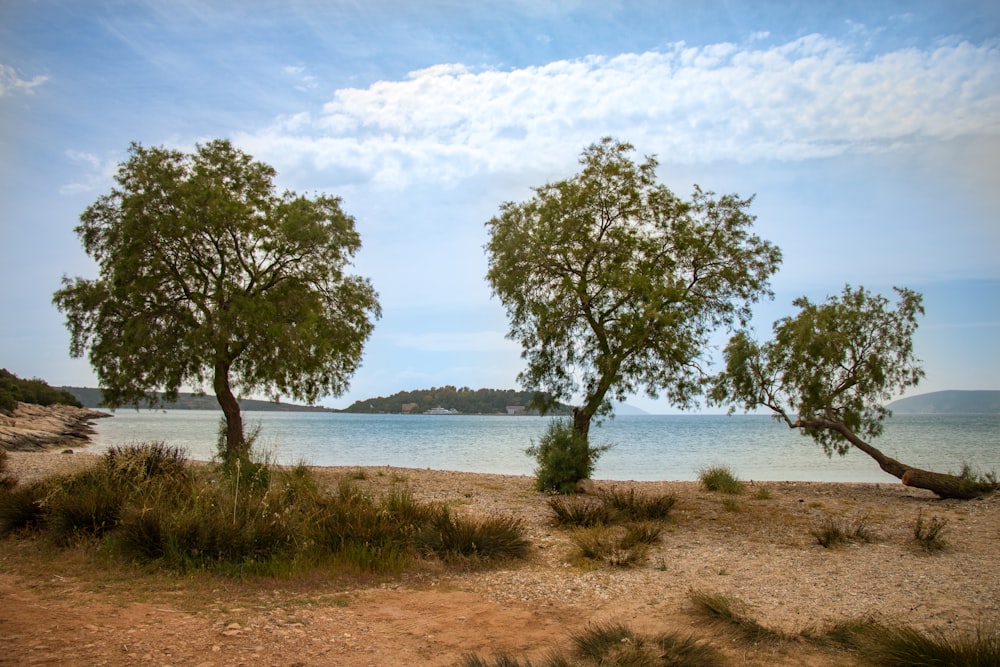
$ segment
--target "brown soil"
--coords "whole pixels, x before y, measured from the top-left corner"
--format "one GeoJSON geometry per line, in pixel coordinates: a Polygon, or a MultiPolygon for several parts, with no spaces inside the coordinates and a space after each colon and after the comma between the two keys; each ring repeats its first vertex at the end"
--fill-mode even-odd
{"type": "MultiPolygon", "coordinates": [[[[532,478],[390,468],[368,468],[361,483],[383,489],[404,479],[417,499],[447,501],[457,514],[509,514],[523,519],[534,552],[528,561],[486,570],[461,572],[431,566],[397,578],[369,582],[338,575],[311,575],[293,579],[243,580],[144,572],[111,563],[83,550],[57,551],[31,540],[0,540],[0,665],[276,665],[281,666],[456,665],[469,652],[488,659],[499,649],[540,663],[550,651],[568,649],[570,635],[598,622],[623,622],[641,632],[682,631],[713,643],[735,665],[851,665],[852,655],[802,640],[753,644],[731,631],[706,626],[693,611],[689,591],[721,593],[744,602],[751,616],[766,626],[789,633],[872,616],[926,630],[969,631],[981,622],[1000,627],[1000,497],[971,501],[939,501],[929,494],[897,485],[795,483],[756,484],[734,499],[701,490],[697,483],[597,483],[660,493],[677,493],[679,501],[661,539],[642,566],[628,569],[582,565],[574,550],[570,531],[553,526],[545,496],[532,491],[532,478]],[[876,540],[827,550],[809,532],[829,518],[851,528],[864,517],[876,540]],[[929,555],[912,541],[913,526],[919,515],[946,520],[947,549],[929,555]]],[[[8,468],[23,481],[91,463],[92,455],[12,452],[8,468]]],[[[328,481],[349,470],[326,468],[317,470],[328,481]]]]}

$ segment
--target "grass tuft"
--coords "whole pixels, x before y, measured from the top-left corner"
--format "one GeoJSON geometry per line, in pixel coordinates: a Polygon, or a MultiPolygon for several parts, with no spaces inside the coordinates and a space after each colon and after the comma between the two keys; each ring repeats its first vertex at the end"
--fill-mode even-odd
{"type": "Polygon", "coordinates": [[[818,526],[813,528],[810,532],[820,545],[828,549],[850,542],[872,542],[874,537],[868,525],[868,517],[863,517],[851,526],[842,523],[829,516],[818,526]]]}
{"type": "Polygon", "coordinates": [[[887,625],[868,619],[839,624],[827,632],[827,637],[832,641],[857,652],[861,663],[886,667],[986,667],[1000,664],[1000,632],[995,626],[977,625],[972,632],[962,632],[935,630],[924,632],[912,627],[894,624],[887,625]]]}
{"type": "Polygon", "coordinates": [[[709,491],[716,491],[733,495],[742,493],[745,488],[744,483],[738,479],[734,472],[727,466],[710,466],[699,471],[699,480],[704,488],[709,491]]]}
{"type": "Polygon", "coordinates": [[[947,543],[943,537],[944,531],[947,525],[947,519],[938,517],[934,517],[925,522],[922,511],[918,515],[917,519],[913,527],[913,540],[925,551],[931,553],[941,551],[947,547],[947,543]]]}
{"type": "Polygon", "coordinates": [[[765,642],[786,641],[794,638],[779,630],[768,628],[749,616],[744,603],[723,594],[691,590],[688,594],[688,598],[694,605],[696,613],[715,625],[727,626],[737,631],[751,642],[765,642]]]}

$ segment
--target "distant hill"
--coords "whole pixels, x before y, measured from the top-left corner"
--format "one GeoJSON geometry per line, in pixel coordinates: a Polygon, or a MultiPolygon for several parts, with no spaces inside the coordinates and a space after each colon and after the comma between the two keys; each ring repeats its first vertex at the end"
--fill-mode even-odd
{"type": "MultiPolygon", "coordinates": [[[[209,394],[179,393],[177,402],[157,404],[156,409],[187,410],[221,410],[216,397],[209,394]]],[[[242,411],[317,412],[333,412],[329,408],[247,399],[239,401],[242,411]]],[[[70,393],[85,407],[92,408],[103,408],[101,390],[97,388],[75,387],[60,387],[60,389],[70,393]]]]}
{"type": "Polygon", "coordinates": [[[899,399],[887,405],[895,414],[981,414],[1000,413],[1000,390],[946,390],[899,399]]]}
{"type": "MultiPolygon", "coordinates": [[[[466,387],[459,389],[453,386],[446,386],[408,391],[402,391],[387,397],[379,397],[356,401],[343,412],[373,414],[397,414],[401,413],[418,414],[437,408],[456,411],[463,414],[508,414],[508,407],[518,406],[528,408],[534,397],[534,393],[514,390],[480,389],[476,390],[466,387]]],[[[556,414],[567,414],[572,411],[568,406],[560,405],[551,413],[556,414]]]]}

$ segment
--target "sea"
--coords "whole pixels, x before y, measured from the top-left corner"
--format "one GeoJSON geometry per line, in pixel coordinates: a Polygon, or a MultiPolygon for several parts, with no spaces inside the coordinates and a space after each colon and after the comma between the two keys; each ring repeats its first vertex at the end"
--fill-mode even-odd
{"type": "MultiPolygon", "coordinates": [[[[537,463],[524,451],[542,436],[552,418],[529,416],[419,415],[375,415],[317,412],[244,412],[245,427],[258,431],[255,450],[275,463],[326,466],[384,466],[532,476],[537,463]]],[[[743,480],[770,481],[899,482],[879,469],[874,460],[854,448],[845,456],[829,456],[809,438],[766,415],[620,415],[591,428],[591,444],[611,446],[597,461],[593,479],[651,481],[694,481],[703,468],[725,464],[743,480]]],[[[883,435],[871,444],[908,465],[941,472],[958,472],[965,464],[980,472],[1000,471],[1000,414],[974,415],[895,415],[887,421],[883,435]]],[[[96,420],[93,453],[112,447],[155,441],[182,448],[192,460],[211,460],[216,454],[222,412],[186,410],[117,410],[111,418],[96,420]]]]}

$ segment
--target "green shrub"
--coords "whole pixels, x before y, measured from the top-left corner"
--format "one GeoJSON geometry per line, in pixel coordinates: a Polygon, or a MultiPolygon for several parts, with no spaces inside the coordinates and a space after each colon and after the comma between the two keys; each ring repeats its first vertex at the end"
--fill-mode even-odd
{"type": "Polygon", "coordinates": [[[424,552],[433,554],[446,562],[467,561],[483,561],[520,558],[526,556],[529,544],[525,538],[521,520],[509,517],[491,517],[479,520],[452,517],[445,507],[418,535],[417,543],[424,552]]]}
{"type": "Polygon", "coordinates": [[[538,464],[536,471],[536,488],[540,491],[550,491],[566,494],[574,493],[579,481],[591,478],[597,459],[608,447],[591,447],[587,439],[576,434],[570,423],[564,420],[553,420],[537,445],[533,444],[525,451],[528,455],[534,457],[538,464]]]}
{"type": "Polygon", "coordinates": [[[124,487],[113,480],[98,467],[78,473],[63,481],[47,499],[45,525],[51,537],[59,544],[67,544],[80,535],[100,536],[116,527],[126,503],[127,497],[124,487]]]}
{"type": "Polygon", "coordinates": [[[717,491],[729,494],[741,494],[744,490],[744,486],[743,482],[739,480],[730,468],[726,466],[713,466],[699,470],[699,479],[703,487],[709,491],[717,491]]]}

